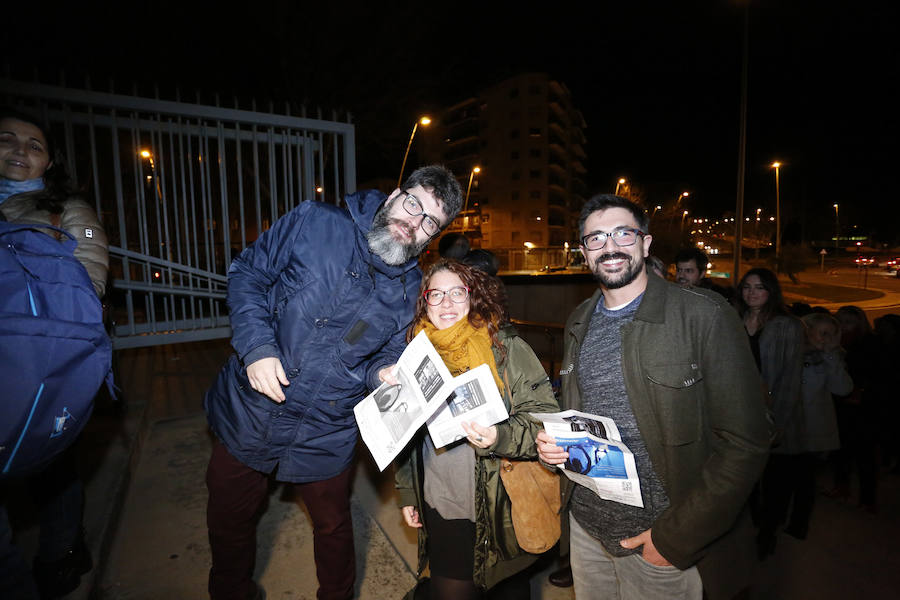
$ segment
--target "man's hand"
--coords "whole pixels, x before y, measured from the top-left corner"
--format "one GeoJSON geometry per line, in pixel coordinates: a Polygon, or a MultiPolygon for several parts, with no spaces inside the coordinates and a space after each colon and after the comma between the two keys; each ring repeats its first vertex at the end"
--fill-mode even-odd
{"type": "Polygon", "coordinates": [[[421,528],[423,525],[419,516],[418,510],[413,506],[404,506],[401,510],[404,519],[407,525],[414,528],[421,528]]]}
{"type": "Polygon", "coordinates": [[[556,465],[564,463],[567,459],[569,455],[564,449],[556,445],[555,439],[548,434],[544,430],[540,430],[536,437],[536,446],[538,454],[541,460],[547,464],[556,465]]]}
{"type": "Polygon", "coordinates": [[[252,363],[245,369],[252,389],[265,395],[272,400],[278,403],[285,402],[285,396],[280,385],[288,386],[290,383],[280,361],[277,357],[266,357],[252,363]]]}
{"type": "Polygon", "coordinates": [[[644,560],[651,564],[658,566],[672,566],[657,550],[654,545],[652,540],[651,533],[652,529],[648,529],[637,536],[620,541],[620,545],[624,548],[633,549],[643,545],[642,556],[644,560]]]}
{"type": "Polygon", "coordinates": [[[400,383],[399,381],[393,373],[394,368],[396,367],[396,363],[391,365],[390,365],[383,368],[378,371],[378,377],[380,381],[386,383],[390,385],[396,385],[400,383]]]}
{"type": "Polygon", "coordinates": [[[488,427],[484,427],[478,424],[474,422],[462,422],[461,425],[467,436],[468,441],[473,445],[479,448],[485,449],[493,445],[497,439],[497,430],[496,426],[492,425],[488,427]]]}

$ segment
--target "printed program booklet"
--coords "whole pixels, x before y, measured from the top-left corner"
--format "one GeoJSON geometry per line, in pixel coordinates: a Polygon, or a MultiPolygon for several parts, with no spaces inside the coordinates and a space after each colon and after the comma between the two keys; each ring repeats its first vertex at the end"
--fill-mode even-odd
{"type": "Polygon", "coordinates": [[[508,413],[488,365],[484,364],[453,378],[424,332],[420,332],[407,347],[399,359],[394,374],[399,383],[395,386],[384,383],[353,408],[361,435],[380,470],[384,470],[410,441],[421,426],[426,423],[434,446],[440,448],[466,436],[460,422],[475,422],[485,427],[508,419],[508,413]]]}
{"type": "Polygon", "coordinates": [[[588,488],[604,499],[643,508],[639,480],[633,454],[622,441],[614,421],[609,418],[572,410],[557,413],[530,413],[533,417],[543,423],[545,431],[555,439],[558,446],[565,448],[569,455],[567,461],[559,466],[564,474],[573,481],[588,488]]]}

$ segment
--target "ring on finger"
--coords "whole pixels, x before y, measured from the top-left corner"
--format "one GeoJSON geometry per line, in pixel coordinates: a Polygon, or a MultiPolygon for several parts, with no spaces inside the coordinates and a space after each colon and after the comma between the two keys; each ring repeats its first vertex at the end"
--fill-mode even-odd
{"type": "Polygon", "coordinates": [[[483,437],[480,435],[478,435],[475,439],[475,441],[480,442],[484,441],[483,440],[483,437]]]}

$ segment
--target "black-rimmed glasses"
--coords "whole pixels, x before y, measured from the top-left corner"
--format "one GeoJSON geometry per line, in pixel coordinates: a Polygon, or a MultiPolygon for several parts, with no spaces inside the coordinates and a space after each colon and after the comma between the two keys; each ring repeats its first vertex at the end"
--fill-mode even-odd
{"type": "Polygon", "coordinates": [[[430,289],[424,291],[423,296],[428,304],[432,306],[439,306],[447,295],[453,303],[462,303],[467,300],[469,293],[469,288],[466,286],[456,286],[448,290],[430,289]]]}
{"type": "Polygon", "coordinates": [[[635,244],[639,236],[642,237],[646,235],[643,231],[633,228],[623,227],[610,232],[597,231],[587,234],[581,238],[581,245],[588,250],[599,250],[605,247],[607,240],[611,238],[617,246],[622,247],[630,246],[635,244]]]}
{"type": "Polygon", "coordinates": [[[427,235],[432,236],[439,232],[440,228],[440,222],[433,217],[425,213],[421,202],[413,195],[407,192],[403,192],[405,196],[402,202],[403,209],[411,216],[423,216],[420,226],[427,235]]]}

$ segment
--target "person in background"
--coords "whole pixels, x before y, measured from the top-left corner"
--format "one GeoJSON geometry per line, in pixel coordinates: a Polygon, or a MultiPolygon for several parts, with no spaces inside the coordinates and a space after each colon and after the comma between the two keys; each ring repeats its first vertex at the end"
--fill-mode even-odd
{"type": "Polygon", "coordinates": [[[859,481],[859,506],[870,512],[877,512],[877,475],[878,465],[876,454],[878,431],[879,398],[877,392],[880,375],[878,368],[880,355],[878,339],[875,335],[864,311],[857,306],[849,305],[839,307],[835,314],[841,328],[841,344],[846,352],[847,369],[854,383],[853,389],[848,395],[836,396],[836,408],[842,448],[835,455],[835,486],[830,495],[845,499],[849,498],[852,465],[856,465],[859,481]]]}
{"type": "Polygon", "coordinates": [[[733,294],[731,289],[715,284],[707,275],[709,260],[707,254],[698,248],[690,247],[679,250],[675,258],[676,271],[675,282],[682,286],[704,288],[715,292],[730,301],[733,294]]]}
{"type": "Polygon", "coordinates": [[[832,394],[846,395],[853,389],[853,383],[846,369],[840,344],[840,328],[834,317],[818,312],[812,312],[801,318],[806,327],[807,339],[804,352],[800,404],[786,424],[779,445],[773,448],[764,484],[768,489],[765,497],[771,499],[761,526],[765,531],[762,537],[774,537],[777,526],[783,522],[791,505],[790,515],[784,532],[800,540],[806,539],[815,496],[815,473],[818,460],[840,446],[832,394]]]}
{"type": "MultiPolygon", "coordinates": [[[[73,236],[78,244],[73,254],[86,269],[98,298],[103,296],[106,288],[108,261],[108,246],[106,234],[93,208],[78,195],[66,171],[64,162],[47,125],[33,115],[11,108],[0,108],[0,218],[11,223],[45,225],[61,228],[73,236]]],[[[77,588],[83,575],[93,568],[92,558],[85,542],[82,521],[84,505],[84,488],[77,469],[75,444],[66,450],[42,471],[28,478],[28,486],[39,515],[40,531],[38,552],[33,565],[33,581],[18,551],[13,547],[5,507],[0,504],[0,597],[56,599],[77,588]]],[[[59,233],[47,228],[47,234],[56,238],[59,233]]]]}
{"type": "Polygon", "coordinates": [[[774,272],[764,268],[755,268],[748,271],[741,280],[735,300],[736,307],[742,320],[767,391],[767,405],[775,424],[773,451],[763,477],[762,494],[759,500],[759,516],[760,530],[757,538],[758,554],[762,559],[774,552],[776,539],[771,521],[777,513],[778,491],[767,485],[768,480],[777,481],[780,461],[776,451],[781,439],[801,405],[800,387],[802,378],[803,358],[806,336],[802,322],[790,314],[784,303],[780,285],[774,272]]]}
{"type": "Polygon", "coordinates": [[[652,273],[664,279],[667,279],[667,268],[664,262],[658,257],[654,255],[648,255],[647,260],[647,265],[648,273],[652,273]]]}
{"type": "Polygon", "coordinates": [[[482,590],[489,589],[488,598],[529,599],[529,581],[514,577],[537,559],[517,546],[511,522],[511,506],[499,480],[500,457],[523,459],[535,458],[534,437],[541,425],[527,414],[556,412],[558,408],[546,372],[530,347],[506,320],[505,294],[499,279],[456,261],[443,260],[433,265],[424,278],[409,339],[424,330],[453,376],[487,363],[511,417],[507,421],[485,427],[473,422],[463,425],[468,437],[448,447],[435,449],[424,429],[395,464],[396,487],[405,524],[419,530],[419,573],[429,562],[431,577],[427,585],[430,599],[462,600],[480,598],[482,590]]]}

